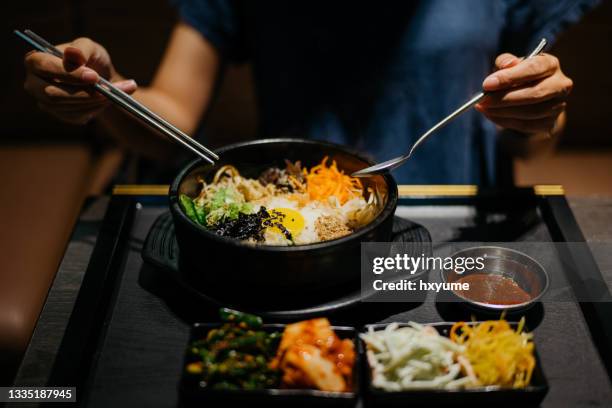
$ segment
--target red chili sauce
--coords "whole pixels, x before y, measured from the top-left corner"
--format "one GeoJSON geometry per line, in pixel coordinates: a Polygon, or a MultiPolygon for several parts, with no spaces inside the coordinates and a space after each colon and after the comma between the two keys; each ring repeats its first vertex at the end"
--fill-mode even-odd
{"type": "Polygon", "coordinates": [[[469,290],[456,290],[457,294],[476,302],[500,305],[511,305],[523,303],[531,300],[531,295],[524,290],[512,279],[500,275],[478,273],[464,276],[455,282],[469,284],[469,290]]]}

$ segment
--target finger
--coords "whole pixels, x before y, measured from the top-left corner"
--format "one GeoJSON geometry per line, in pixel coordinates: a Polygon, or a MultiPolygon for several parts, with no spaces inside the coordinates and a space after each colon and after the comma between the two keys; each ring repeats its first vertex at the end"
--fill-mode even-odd
{"type": "MultiPolygon", "coordinates": [[[[66,84],[51,83],[47,83],[44,89],[45,94],[48,100],[59,102],[69,101],[77,104],[92,101],[106,100],[106,97],[98,92],[91,88],[66,84]]],[[[129,94],[134,92],[137,88],[136,82],[133,80],[125,80],[113,83],[116,87],[129,94]]]]}
{"type": "Polygon", "coordinates": [[[84,91],[82,87],[77,88],[83,93],[77,93],[74,91],[75,87],[67,84],[62,84],[48,80],[43,79],[35,75],[30,74],[25,77],[24,89],[36,99],[39,101],[51,103],[61,98],[65,98],[70,97],[76,99],[82,99],[89,98],[90,94],[84,91]]]}
{"type": "MultiPolygon", "coordinates": [[[[52,98],[56,97],[59,98],[69,98],[73,99],[77,102],[82,99],[86,99],[90,98],[97,99],[105,99],[104,95],[98,92],[93,88],[76,85],[55,83],[46,81],[48,85],[45,89],[48,96],[52,98]]],[[[137,83],[131,79],[116,82],[112,84],[119,89],[129,94],[133,93],[137,88],[137,83]]]]}
{"type": "Polygon", "coordinates": [[[131,79],[128,80],[120,81],[113,83],[114,86],[120,89],[124,92],[128,94],[132,94],[137,90],[138,86],[135,80],[131,79]]]}
{"type": "Polygon", "coordinates": [[[95,57],[98,51],[98,47],[96,43],[90,39],[85,37],[80,37],[69,43],[61,44],[56,47],[64,53],[64,59],[70,63],[79,66],[86,64],[91,59],[95,57]]]}
{"type": "Polygon", "coordinates": [[[105,100],[104,96],[91,89],[65,84],[52,83],[45,86],[44,88],[44,92],[50,102],[59,102],[70,101],[76,104],[83,103],[90,101],[94,101],[105,100]]]}
{"type": "Polygon", "coordinates": [[[525,120],[510,118],[496,118],[488,117],[491,121],[505,129],[509,129],[529,134],[534,133],[540,133],[544,132],[549,133],[553,130],[556,122],[556,117],[532,120],[525,120]]]}
{"type": "Polygon", "coordinates": [[[33,74],[45,79],[54,80],[70,84],[91,84],[95,83],[99,80],[99,76],[93,69],[82,66],[70,72],[66,71],[62,60],[54,56],[40,52],[35,52],[27,55],[25,61],[26,69],[33,74]]]}
{"type": "Polygon", "coordinates": [[[495,68],[498,70],[508,68],[513,66],[519,63],[521,60],[520,58],[512,54],[508,53],[503,53],[498,56],[495,61],[495,68]]]}
{"type": "Polygon", "coordinates": [[[497,71],[486,78],[483,83],[483,89],[486,91],[494,91],[506,89],[517,86],[550,76],[556,72],[559,68],[559,62],[557,58],[551,55],[539,55],[532,58],[527,59],[511,67],[497,71]]]}
{"type": "MultiPolygon", "coordinates": [[[[67,64],[68,71],[74,67],[83,65],[94,70],[99,77],[110,78],[112,71],[112,65],[110,61],[110,57],[104,48],[90,39],[82,37],[75,40],[68,44],[64,44],[63,49],[67,64]]],[[[92,81],[94,80],[92,76],[92,81]]]]}
{"type": "Polygon", "coordinates": [[[560,71],[552,76],[530,84],[523,87],[506,91],[500,91],[489,94],[481,103],[482,106],[488,108],[505,107],[535,104],[554,99],[565,100],[571,91],[573,84],[572,80],[564,75],[560,71]]]}
{"type": "Polygon", "coordinates": [[[43,102],[52,103],[64,103],[70,101],[76,104],[85,102],[89,100],[101,100],[105,98],[89,87],[77,86],[45,80],[34,75],[28,75],[24,84],[24,89],[38,100],[43,102]]]}
{"type": "Polygon", "coordinates": [[[476,106],[476,109],[489,117],[496,118],[510,118],[526,120],[540,119],[550,117],[556,117],[564,111],[566,107],[566,102],[557,100],[551,100],[540,103],[531,105],[516,106],[496,108],[485,108],[480,105],[476,106]]]}
{"type": "MultiPolygon", "coordinates": [[[[47,84],[44,90],[45,95],[44,102],[75,106],[80,105],[87,106],[92,105],[96,106],[109,100],[103,95],[93,90],[85,88],[67,85],[53,84],[47,84]]],[[[133,80],[126,80],[113,83],[116,87],[129,94],[133,93],[137,88],[136,82],[133,80]]]]}
{"type": "Polygon", "coordinates": [[[64,53],[63,64],[66,71],[70,72],[79,68],[87,63],[87,59],[81,50],[73,46],[69,46],[64,49],[64,53]]]}
{"type": "MultiPolygon", "coordinates": [[[[76,105],[85,104],[96,104],[105,101],[106,97],[91,88],[87,87],[56,83],[45,80],[33,75],[28,75],[24,84],[24,89],[38,100],[45,103],[66,104],[76,105]]],[[[114,85],[125,92],[131,95],[137,88],[137,83],[133,80],[116,81],[114,85]]]]}

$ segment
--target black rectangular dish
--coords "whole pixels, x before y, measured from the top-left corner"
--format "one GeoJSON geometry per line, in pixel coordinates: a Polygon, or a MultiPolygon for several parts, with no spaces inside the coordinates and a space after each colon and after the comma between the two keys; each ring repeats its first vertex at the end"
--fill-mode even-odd
{"type": "MultiPolygon", "coordinates": [[[[493,406],[497,407],[504,406],[525,407],[538,406],[547,394],[549,386],[543,371],[541,361],[535,348],[534,352],[536,363],[529,386],[523,389],[510,389],[495,387],[486,387],[462,390],[418,390],[393,392],[381,390],[372,386],[371,370],[366,354],[366,346],[363,340],[359,338],[358,353],[362,355],[364,404],[368,407],[375,407],[454,406],[493,406]]],[[[435,328],[441,335],[448,337],[453,323],[447,322],[425,324],[435,328]]],[[[365,327],[365,332],[371,327],[376,331],[385,329],[389,324],[372,324],[365,327]]],[[[407,327],[408,323],[398,323],[398,327],[407,327]]],[[[518,323],[510,323],[511,327],[515,329],[518,323]]]]}
{"type": "MultiPolygon", "coordinates": [[[[356,405],[360,390],[361,357],[358,351],[358,341],[357,332],[353,327],[337,326],[331,326],[335,333],[342,339],[350,338],[355,342],[355,363],[353,371],[353,392],[330,392],[311,389],[270,389],[248,390],[219,390],[202,387],[186,373],[185,367],[191,360],[186,350],[179,388],[179,395],[181,406],[192,407],[229,405],[230,406],[253,406],[304,407],[320,406],[351,407],[356,405]]],[[[188,345],[195,340],[203,338],[211,329],[220,327],[222,323],[197,323],[192,326],[188,345]]],[[[262,329],[268,332],[280,332],[284,330],[286,324],[263,324],[262,329]]]]}

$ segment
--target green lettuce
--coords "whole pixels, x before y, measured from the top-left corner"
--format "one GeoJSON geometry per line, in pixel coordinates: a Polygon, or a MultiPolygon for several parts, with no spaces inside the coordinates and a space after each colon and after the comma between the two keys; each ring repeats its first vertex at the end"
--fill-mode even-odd
{"type": "Polygon", "coordinates": [[[236,190],[228,187],[219,189],[215,194],[200,206],[196,201],[192,201],[193,207],[193,217],[189,215],[189,210],[185,210],[189,217],[196,220],[200,225],[210,226],[214,225],[225,220],[233,220],[237,219],[240,213],[251,214],[253,211],[253,206],[249,203],[244,202],[244,197],[236,190]]]}

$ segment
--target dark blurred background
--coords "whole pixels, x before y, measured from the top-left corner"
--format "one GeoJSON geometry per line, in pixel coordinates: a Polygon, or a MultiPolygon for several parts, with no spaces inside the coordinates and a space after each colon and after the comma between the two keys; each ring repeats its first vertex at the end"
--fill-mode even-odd
{"type": "MultiPolygon", "coordinates": [[[[23,54],[29,49],[10,33],[13,28],[30,28],[57,44],[79,36],[89,36],[105,46],[109,51],[118,70],[136,79],[139,84],[147,84],[151,79],[162,54],[170,31],[177,17],[168,0],[145,0],[95,2],[88,0],[58,0],[53,2],[12,2],[3,13],[8,23],[0,40],[6,56],[1,68],[8,88],[1,94],[3,109],[1,115],[2,163],[8,153],[4,150],[27,146],[30,150],[84,147],[98,169],[87,177],[87,184],[91,192],[100,192],[110,181],[110,176],[121,161],[121,155],[104,144],[103,136],[93,137],[91,128],[81,128],[63,125],[36,109],[32,100],[23,91],[23,54]]],[[[551,51],[560,57],[564,71],[575,81],[575,88],[570,100],[568,128],[555,153],[547,158],[516,163],[517,183],[564,183],[569,192],[579,194],[603,192],[612,185],[612,179],[587,180],[577,177],[576,170],[559,173],[556,166],[561,159],[593,161],[586,159],[591,151],[596,154],[598,164],[604,149],[612,149],[612,107],[606,97],[612,90],[612,78],[609,73],[612,57],[608,51],[612,40],[612,1],[604,0],[601,5],[560,37],[551,51]],[[547,175],[547,166],[552,166],[554,175],[547,175]]],[[[256,127],[256,110],[248,66],[230,67],[223,80],[220,94],[205,124],[212,146],[253,137],[256,127]]],[[[7,170],[16,170],[12,164],[7,170]]]]}
{"type": "MultiPolygon", "coordinates": [[[[23,90],[23,56],[29,49],[11,33],[13,28],[30,28],[55,43],[65,42],[79,36],[88,36],[107,47],[117,69],[145,85],[151,80],[176,17],[168,0],[95,1],[87,0],[55,0],[51,2],[2,2],[3,29],[0,42],[4,57],[0,66],[3,78],[2,107],[0,119],[0,181],[2,188],[0,203],[0,264],[6,273],[0,271],[0,368],[0,385],[7,376],[27,344],[34,323],[63,252],[74,221],[86,196],[105,192],[113,181],[134,182],[137,176],[125,163],[126,155],[109,144],[91,127],[76,127],[63,125],[37,110],[32,100],[23,90]],[[22,310],[16,314],[9,300],[22,298],[22,310]],[[113,179],[119,168],[123,169],[121,179],[113,179]]],[[[560,37],[551,52],[559,56],[564,70],[576,83],[569,105],[567,131],[557,148],[543,157],[514,163],[517,184],[564,184],[568,195],[612,194],[612,105],[608,98],[612,93],[611,56],[612,32],[612,1],[604,0],[600,6],[560,37]]],[[[248,65],[228,68],[219,95],[204,125],[213,146],[250,138],[256,133],[256,109],[248,65]]]]}

